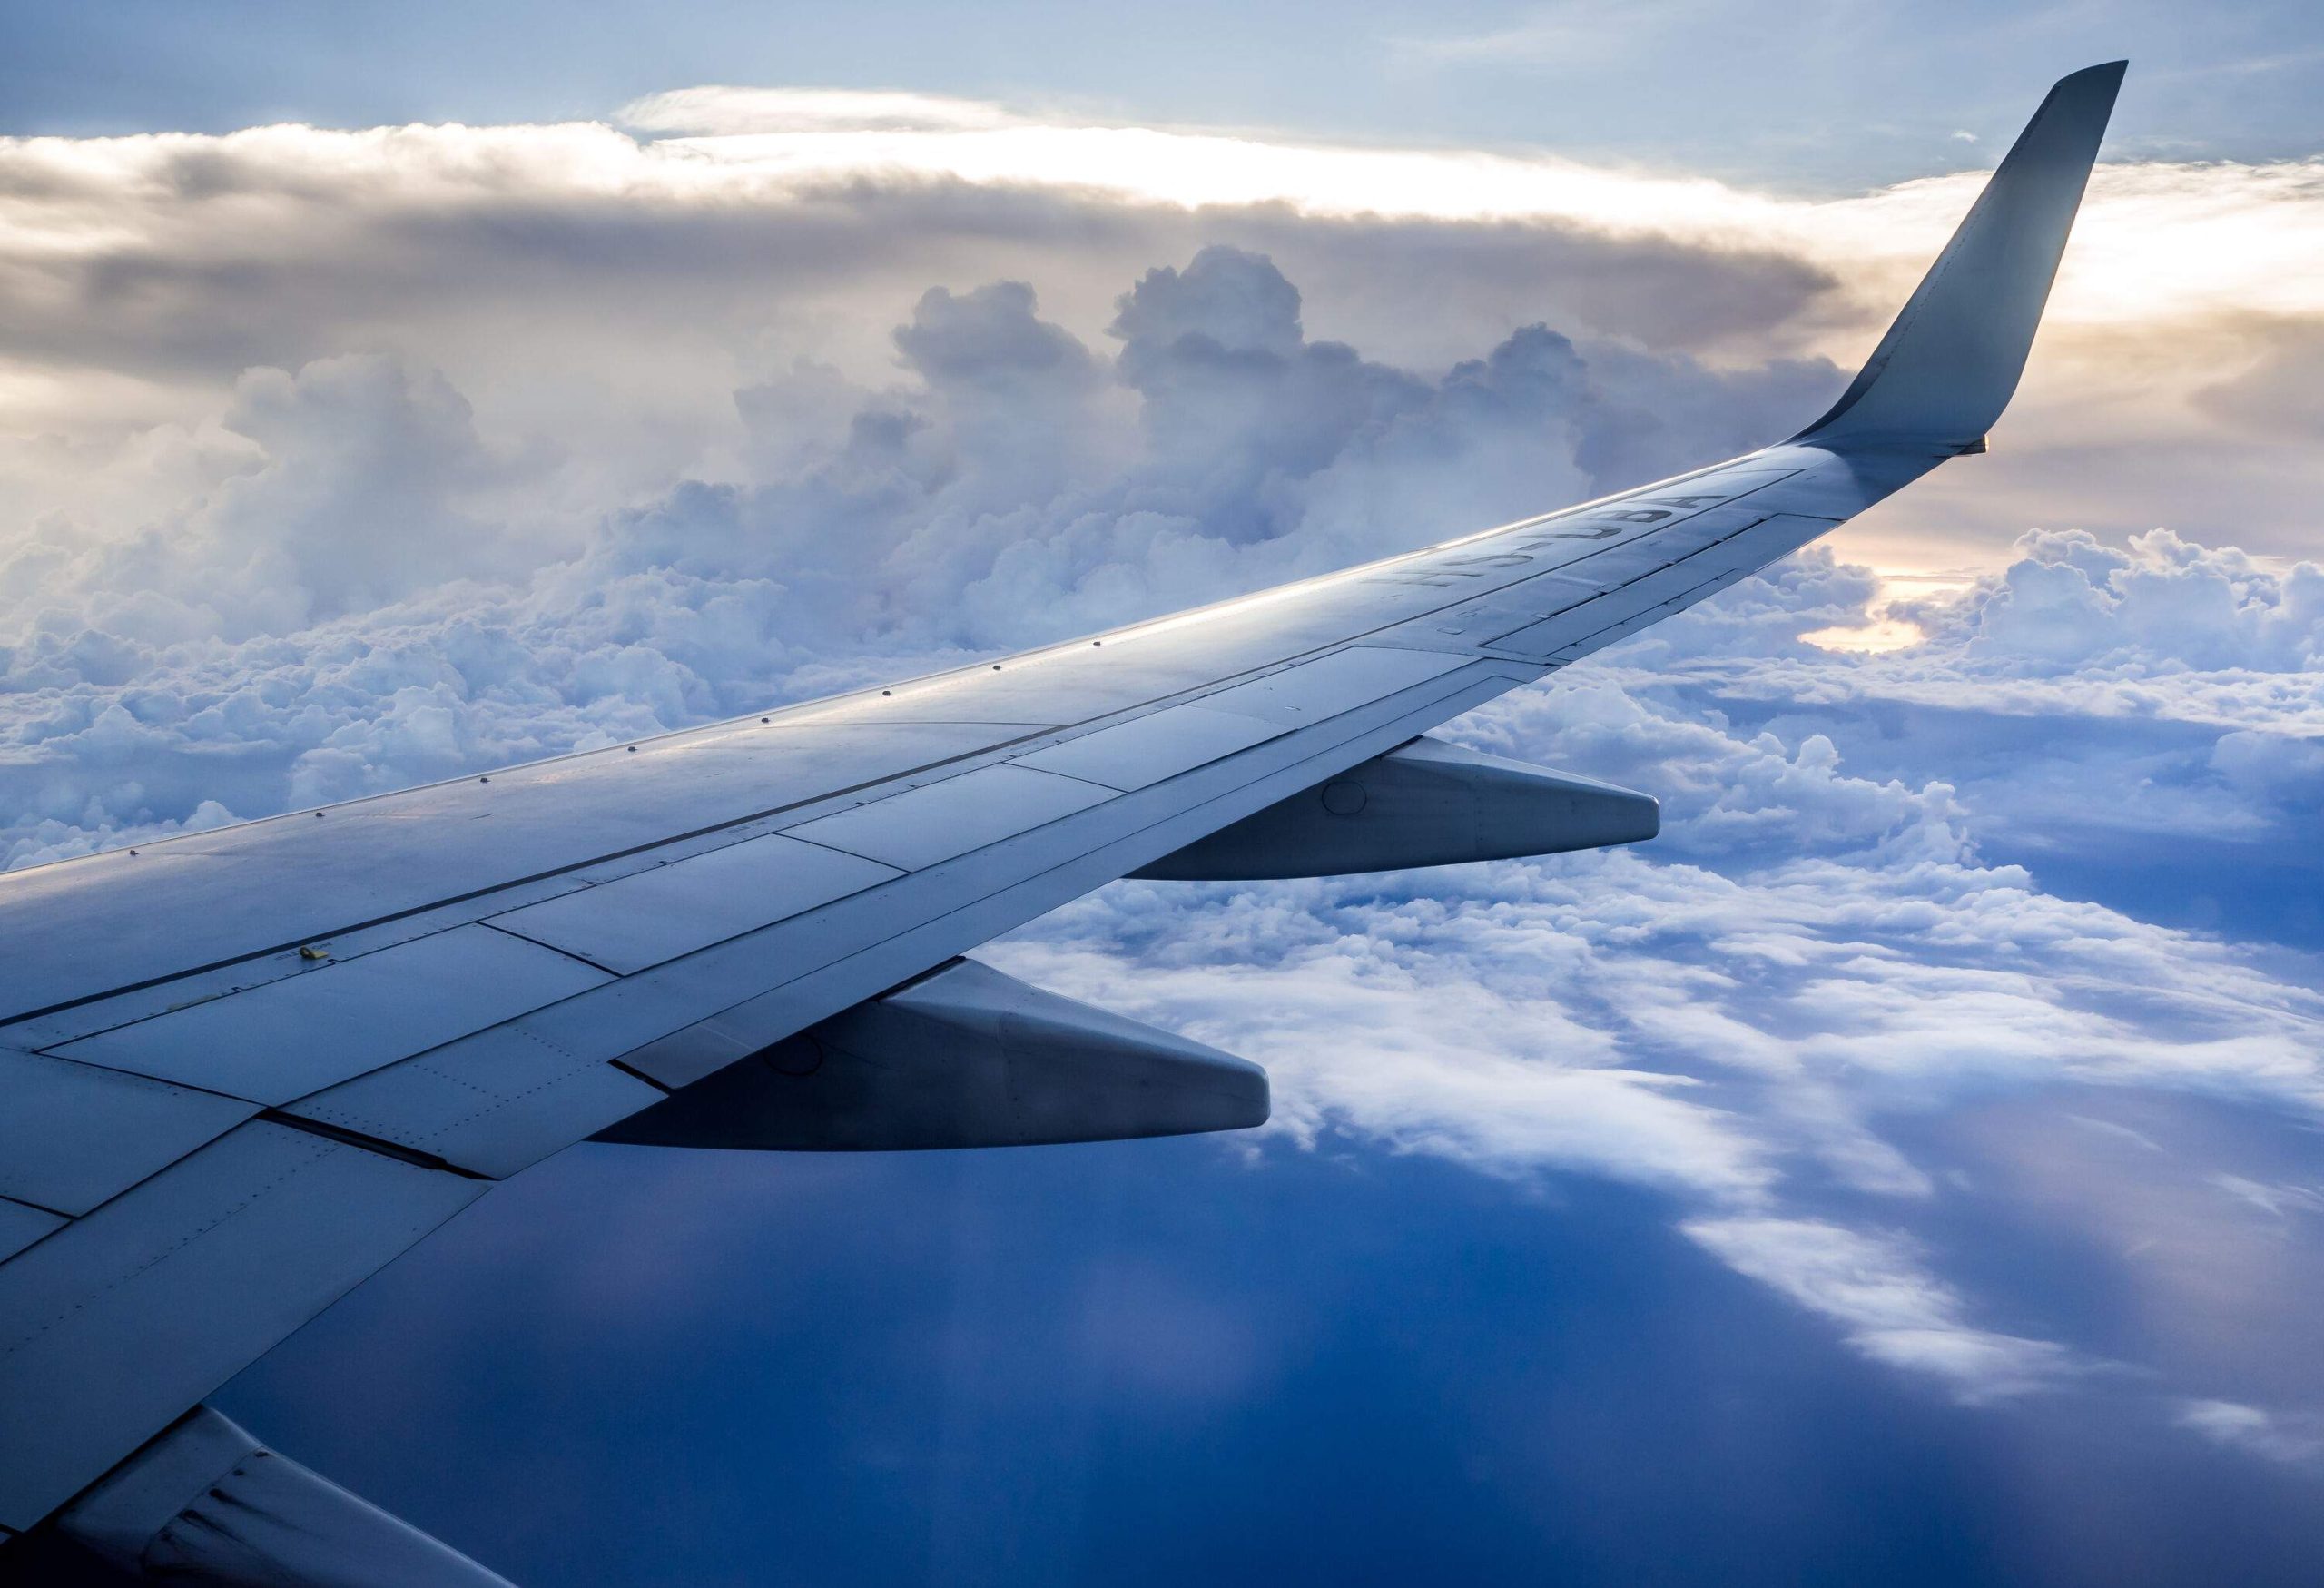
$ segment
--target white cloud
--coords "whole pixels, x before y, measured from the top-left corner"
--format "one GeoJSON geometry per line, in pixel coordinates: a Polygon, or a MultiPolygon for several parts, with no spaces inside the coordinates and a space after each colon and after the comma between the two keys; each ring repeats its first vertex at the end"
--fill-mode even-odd
{"type": "Polygon", "coordinates": [[[704,135],[833,132],[946,133],[1022,125],[1028,119],[990,102],[912,92],[707,85],[650,94],[625,104],[615,114],[617,123],[641,132],[704,135]]]}
{"type": "Polygon", "coordinates": [[[2282,1462],[2306,1462],[2324,1451],[2324,1435],[2315,1416],[2287,1417],[2237,1402],[2199,1399],[2183,1402],[2177,1417],[2180,1424],[2221,1445],[2282,1462]]]}
{"type": "MultiPolygon", "coordinates": [[[[625,112],[635,126],[710,129],[702,136],[639,135],[604,124],[252,129],[230,134],[0,140],[0,547],[34,518],[148,517],[190,482],[229,473],[241,442],[218,426],[241,371],[380,352],[447,374],[487,436],[555,435],[564,453],[535,497],[572,514],[648,495],[678,474],[747,478],[749,440],[728,396],[806,355],[863,384],[886,378],[893,314],[931,281],[956,289],[1003,276],[1034,281],[1060,325],[1089,342],[1128,271],[1217,241],[1265,250],[1308,289],[1311,330],[1431,372],[1542,316],[1568,330],[1702,351],[1728,366],[1859,356],[1973,196],[1975,173],[1822,202],[1541,154],[1335,145],[1270,133],[1105,124],[1098,118],[898,93],[714,86],[656,95],[625,112]]],[[[1975,498],[2040,501],[2042,518],[2126,529],[2176,517],[2243,524],[2246,545],[2295,547],[2319,485],[2309,449],[2279,446],[2283,427],[2310,432],[2295,350],[2324,317],[2324,179],[2312,165],[2116,165],[2101,170],[2061,281],[2041,356],[1975,498]],[[2206,448],[2201,493],[2169,458],[2206,448]]],[[[1882,561],[1990,559],[1997,548],[1951,484],[1937,484],[1888,523],[1882,561]]]]}
{"type": "Polygon", "coordinates": [[[1850,1344],[1876,1361],[1944,1379],[1960,1398],[1973,1403],[2019,1395],[2053,1385],[2074,1367],[2071,1354],[2053,1342],[2015,1336],[1971,1327],[1962,1297],[1925,1270],[1909,1243],[1896,1236],[1867,1234],[1817,1220],[1769,1218],[1692,1219],[1680,1226],[1688,1235],[1736,1269],[1843,1327],[1850,1344]]]}

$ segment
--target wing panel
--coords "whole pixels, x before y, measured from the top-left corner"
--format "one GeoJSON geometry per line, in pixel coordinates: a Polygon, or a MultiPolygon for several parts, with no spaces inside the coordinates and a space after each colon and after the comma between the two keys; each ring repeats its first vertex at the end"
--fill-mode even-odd
{"type": "Polygon", "coordinates": [[[1439,677],[1464,665],[1464,658],[1433,652],[1354,646],[1201,697],[1200,705],[1212,711],[1238,713],[1294,728],[1322,721],[1439,677]]]}
{"type": "Polygon", "coordinates": [[[903,874],[896,868],[780,834],[767,834],[705,852],[490,919],[491,924],[624,974],[647,968],[903,874]]]}
{"type": "Polygon", "coordinates": [[[68,1060],[0,1050],[0,1195],[71,1216],[82,1215],[212,1140],[258,1111],[256,1104],[68,1060]]]}
{"type": "Polygon", "coordinates": [[[472,1173],[500,1179],[662,1099],[662,1090],[605,1062],[604,1040],[567,1046],[544,1035],[538,1026],[508,1025],[368,1074],[289,1106],[289,1114],[423,1153],[472,1173]]]}
{"type": "Polygon", "coordinates": [[[282,1103],[605,982],[609,976],[554,950],[478,925],[468,925],[100,1033],[56,1049],[58,1056],[195,1086],[265,1104],[282,1103]]]}
{"type": "Polygon", "coordinates": [[[1013,764],[1061,774],[1123,791],[1139,789],[1287,732],[1284,726],[1256,717],[1194,705],[1164,708],[1013,759],[1013,764]]]}
{"type": "Polygon", "coordinates": [[[0,1259],[5,1259],[42,1239],[66,1223],[66,1218],[51,1211],[0,1198],[0,1259]]]}
{"type": "Polygon", "coordinates": [[[478,1195],[485,1183],[428,1170],[264,1120],[252,1120],[0,1266],[0,1525],[27,1529],[215,1387],[478,1195]]]}
{"type": "Polygon", "coordinates": [[[1113,797],[1115,792],[1080,780],[1013,765],[986,767],[787,829],[790,837],[836,849],[905,871],[918,870],[1059,819],[1113,797]]]}

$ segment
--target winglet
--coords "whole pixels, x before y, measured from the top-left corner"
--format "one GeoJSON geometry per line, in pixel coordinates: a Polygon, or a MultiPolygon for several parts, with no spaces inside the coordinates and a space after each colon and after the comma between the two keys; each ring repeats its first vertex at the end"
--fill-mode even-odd
{"type": "Polygon", "coordinates": [[[1926,444],[1942,449],[1975,450],[2015,390],[2128,63],[2115,62],[2076,72],[2055,84],[1905,307],[1836,405],[1794,440],[1816,444],[1926,444]]]}

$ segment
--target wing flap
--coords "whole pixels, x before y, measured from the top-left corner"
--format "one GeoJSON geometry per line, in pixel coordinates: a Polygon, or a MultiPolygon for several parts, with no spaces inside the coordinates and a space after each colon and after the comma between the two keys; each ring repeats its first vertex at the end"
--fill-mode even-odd
{"type": "Polygon", "coordinates": [[[70,1217],[83,1215],[222,1135],[258,1111],[257,1104],[64,1060],[0,1050],[0,1195],[70,1217]]]}
{"type": "Polygon", "coordinates": [[[44,1238],[66,1223],[64,1217],[48,1210],[9,1199],[0,1198],[0,1261],[5,1259],[44,1238]]]}
{"type": "Polygon", "coordinates": [[[481,1193],[484,1182],[428,1170],[264,1120],[251,1120],[0,1266],[0,1526],[26,1530],[240,1369],[481,1193]]]}
{"type": "Polygon", "coordinates": [[[606,982],[610,975],[539,944],[471,923],[343,962],[323,963],[301,975],[192,1005],[61,1046],[57,1056],[167,1080],[270,1105],[289,1102],[334,1080],[350,1078],[606,982]]]}
{"type": "Polygon", "coordinates": [[[1116,792],[1084,781],[1018,765],[981,766],[944,782],[911,788],[787,830],[786,836],[862,857],[901,871],[917,871],[1068,817],[1113,797],[1116,792]]]}
{"type": "Polygon", "coordinates": [[[603,1040],[568,1045],[552,1040],[537,1025],[512,1023],[358,1078],[290,1105],[284,1113],[376,1142],[391,1143],[467,1172],[494,1179],[506,1178],[664,1097],[662,1090],[606,1062],[603,1040]]]}
{"type": "Polygon", "coordinates": [[[771,833],[696,853],[492,918],[489,924],[624,974],[651,967],[903,874],[895,867],[771,833]]]}
{"type": "Polygon", "coordinates": [[[1287,732],[1282,725],[1246,715],[1213,709],[1201,704],[1170,706],[1017,757],[1014,764],[1071,776],[1124,792],[1143,788],[1287,732]]]}

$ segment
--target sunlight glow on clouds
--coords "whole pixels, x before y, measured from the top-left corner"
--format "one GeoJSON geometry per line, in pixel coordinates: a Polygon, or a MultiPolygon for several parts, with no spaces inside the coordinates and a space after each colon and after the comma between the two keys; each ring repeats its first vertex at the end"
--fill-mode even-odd
{"type": "MultiPolygon", "coordinates": [[[[1108,125],[1013,113],[982,101],[819,90],[700,88],[657,95],[625,107],[618,119],[645,132],[703,134],[643,149],[640,159],[675,151],[743,173],[773,172],[801,182],[902,175],[1091,190],[1130,201],[1194,206],[1286,203],[1307,214],[1466,221],[1561,219],[1606,230],[1660,232],[1709,247],[1774,243],[1833,267],[1876,303],[1895,302],[1895,270],[1918,273],[1984,184],[1984,172],[1914,182],[1860,198],[1821,202],[1772,198],[1723,182],[1662,173],[1596,167],[1551,155],[1321,145],[1260,133],[1108,125]]],[[[2307,315],[2324,308],[2324,164],[2294,162],[2268,166],[2148,163],[2101,168],[2078,227],[2052,325],[2140,325],[2222,311],[2307,315]]]]}
{"type": "MultiPolygon", "coordinates": [[[[1058,321],[1086,341],[1103,333],[1115,281],[1214,240],[1265,251],[1301,277],[1317,330],[1419,370],[1441,368],[1544,314],[1565,330],[1748,368],[1780,358],[1853,365],[1956,221],[1983,178],[1969,173],[1827,202],[1782,198],[1685,174],[1600,167],[1543,153],[1333,145],[1248,130],[1124,126],[939,96],[773,88],[695,88],[632,104],[631,125],[411,126],[343,132],[286,124],[227,134],[0,140],[0,510],[126,508],[141,470],[206,467],[226,383],[248,368],[384,351],[448,373],[490,429],[557,438],[570,508],[649,492],[675,472],[731,480],[748,473],[730,392],[804,354],[862,383],[880,379],[893,353],[875,333],[927,284],[1029,279],[1058,321]]],[[[2053,482],[2021,459],[2101,444],[2063,510],[2123,531],[2169,520],[2280,554],[2299,545],[2304,505],[2324,490],[2319,450],[2280,444],[2317,419],[2286,350],[2324,332],[2324,177],[2313,163],[2118,164],[2099,170],[2026,390],[1978,487],[2043,501],[2026,515],[2058,521],[2053,482]]],[[[1957,567],[1974,533],[1965,487],[1942,482],[1866,526],[1889,568],[1957,567]]]]}

